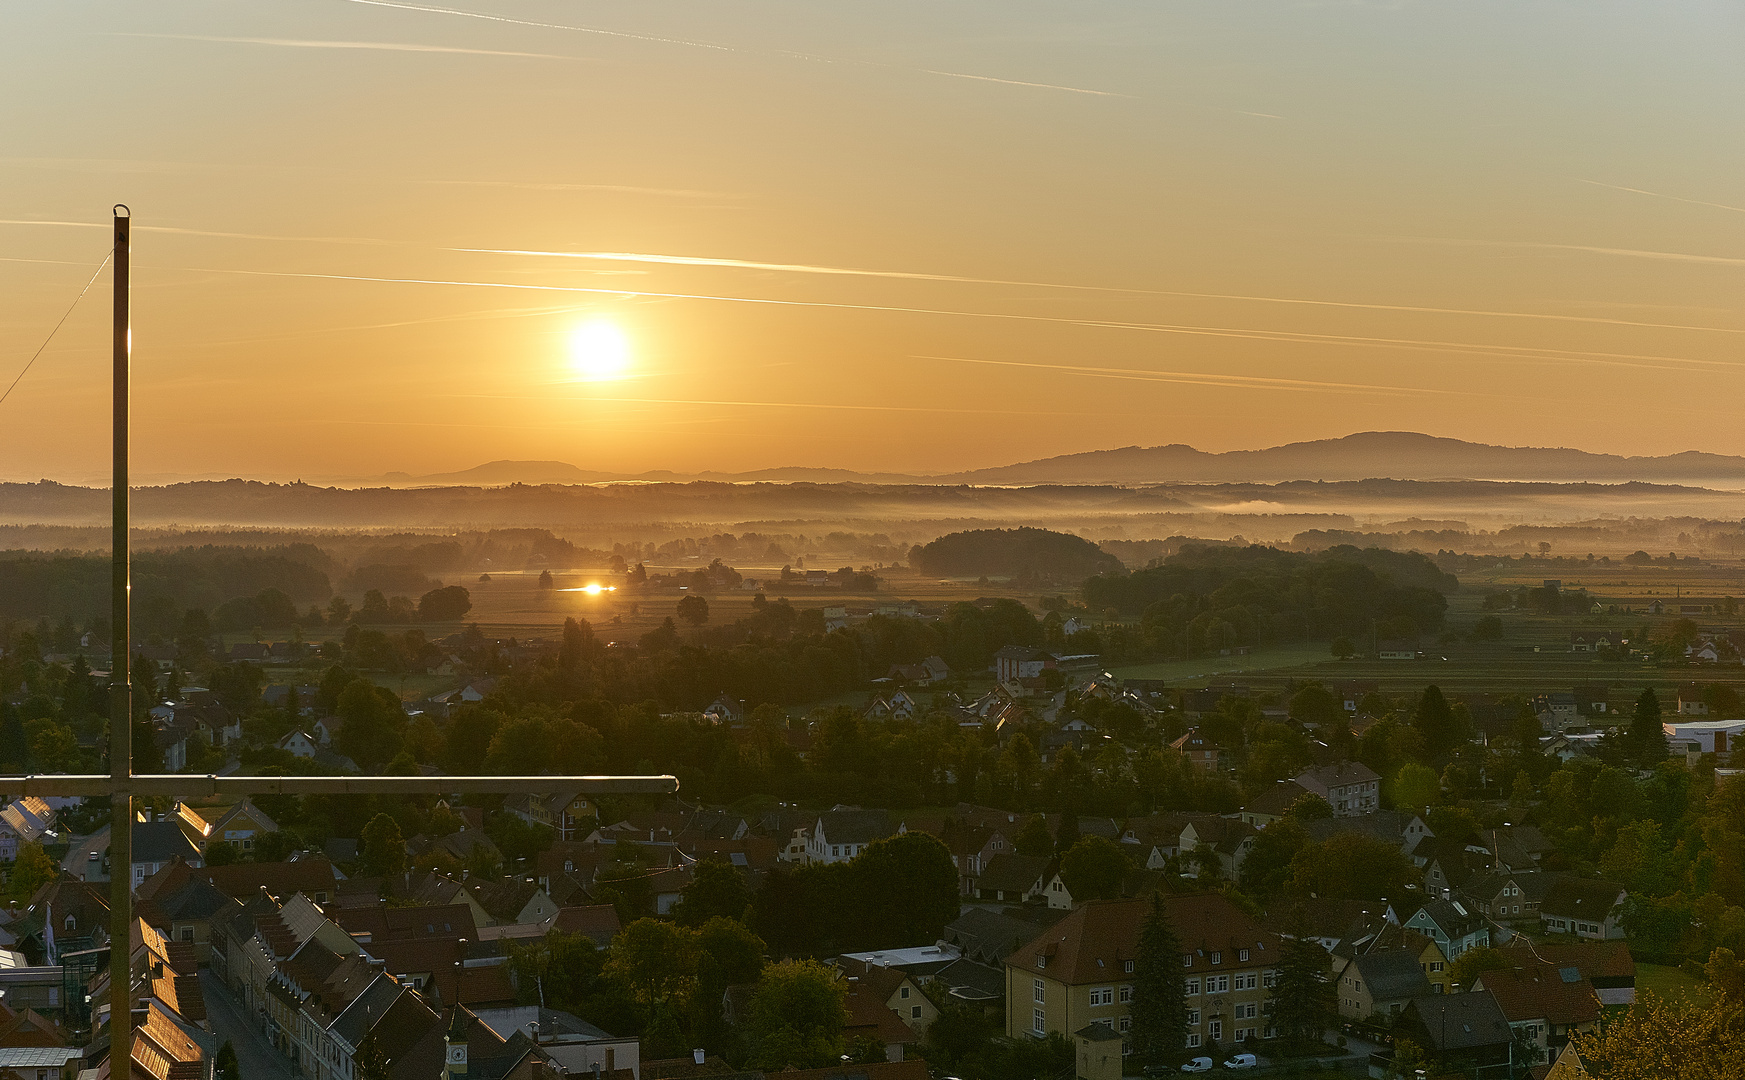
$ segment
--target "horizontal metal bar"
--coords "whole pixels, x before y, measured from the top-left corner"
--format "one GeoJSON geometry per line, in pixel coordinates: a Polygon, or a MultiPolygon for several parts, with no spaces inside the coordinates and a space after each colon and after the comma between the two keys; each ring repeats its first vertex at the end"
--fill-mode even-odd
{"type": "Polygon", "coordinates": [[[596,795],[609,794],[669,794],[678,791],[678,781],[670,775],[636,776],[261,776],[178,774],[138,775],[121,784],[108,775],[45,774],[24,776],[0,776],[0,794],[47,797],[108,796],[121,791],[137,796],[174,796],[186,798],[226,795],[446,794],[455,793],[547,794],[559,792],[596,795]]]}

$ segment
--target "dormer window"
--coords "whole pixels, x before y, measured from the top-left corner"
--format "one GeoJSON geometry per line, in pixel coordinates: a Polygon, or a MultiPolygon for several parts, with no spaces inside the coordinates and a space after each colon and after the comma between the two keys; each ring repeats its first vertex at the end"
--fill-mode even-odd
{"type": "Polygon", "coordinates": [[[1239,962],[1247,962],[1249,958],[1249,950],[1245,949],[1241,949],[1239,952],[1239,962]]]}
{"type": "Polygon", "coordinates": [[[1183,959],[1184,968],[1191,968],[1193,963],[1193,958],[1192,954],[1184,954],[1183,959]]]}
{"type": "Polygon", "coordinates": [[[1036,961],[1036,966],[1038,970],[1045,969],[1047,964],[1047,957],[1039,955],[1036,961]]]}
{"type": "Polygon", "coordinates": [[[1221,964],[1221,951],[1212,951],[1210,959],[1210,963],[1213,965],[1217,965],[1221,964]]]}

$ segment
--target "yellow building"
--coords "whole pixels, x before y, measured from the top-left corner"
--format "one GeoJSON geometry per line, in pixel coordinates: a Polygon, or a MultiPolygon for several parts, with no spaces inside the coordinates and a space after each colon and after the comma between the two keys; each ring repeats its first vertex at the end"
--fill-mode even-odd
{"type": "MultiPolygon", "coordinates": [[[[1122,1054],[1131,1053],[1131,1010],[1137,942],[1152,903],[1148,898],[1087,902],[1007,958],[1007,1033],[1011,1036],[1077,1035],[1101,1021],[1122,1038],[1122,1054]]],[[[1165,897],[1164,909],[1182,945],[1189,1015],[1188,1049],[1233,1045],[1272,1036],[1264,1006],[1280,959],[1279,939],[1220,894],[1165,897]]]]}

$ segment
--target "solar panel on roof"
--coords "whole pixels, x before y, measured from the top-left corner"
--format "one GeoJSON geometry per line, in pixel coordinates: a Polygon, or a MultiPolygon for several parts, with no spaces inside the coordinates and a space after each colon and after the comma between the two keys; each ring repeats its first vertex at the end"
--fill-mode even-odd
{"type": "Polygon", "coordinates": [[[1563,982],[1571,984],[1579,982],[1581,979],[1579,968],[1571,966],[1560,968],[1560,975],[1563,982]]]}

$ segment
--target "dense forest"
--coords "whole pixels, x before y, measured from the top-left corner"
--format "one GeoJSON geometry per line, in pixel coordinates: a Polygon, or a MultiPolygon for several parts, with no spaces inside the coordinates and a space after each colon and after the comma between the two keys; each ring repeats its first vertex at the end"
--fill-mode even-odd
{"type": "Polygon", "coordinates": [[[1071,534],[1026,527],[1011,529],[982,529],[947,534],[925,545],[916,545],[907,556],[911,567],[932,575],[963,577],[997,576],[1026,580],[1069,580],[1075,582],[1096,574],[1120,572],[1120,560],[1091,542],[1071,534]]]}
{"type": "Polygon", "coordinates": [[[1082,591],[1087,608],[1117,618],[1138,616],[1146,649],[1165,655],[1195,655],[1207,649],[1299,639],[1323,639],[1346,634],[1415,637],[1441,628],[1447,606],[1444,594],[1458,583],[1424,556],[1342,546],[1315,555],[1287,552],[1256,545],[1244,548],[1188,546],[1153,567],[1130,574],[1103,574],[1086,580],[1082,591]]]}

